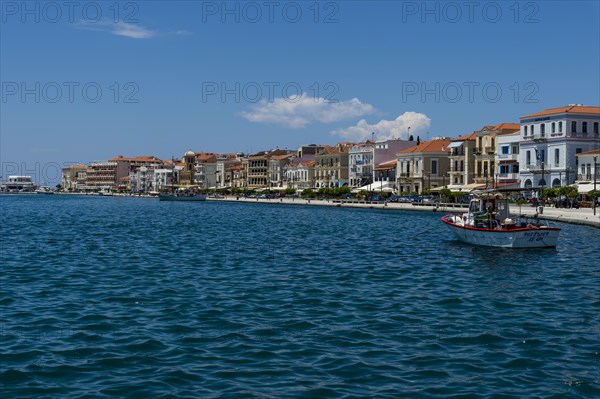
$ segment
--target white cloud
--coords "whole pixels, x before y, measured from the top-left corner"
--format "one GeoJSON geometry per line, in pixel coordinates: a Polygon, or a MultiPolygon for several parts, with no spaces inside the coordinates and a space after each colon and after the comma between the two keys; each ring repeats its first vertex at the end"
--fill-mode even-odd
{"type": "Polygon", "coordinates": [[[364,119],[360,120],[356,125],[343,129],[334,130],[332,133],[339,136],[345,137],[346,139],[360,141],[370,139],[373,131],[377,140],[383,140],[397,138],[404,139],[408,139],[408,129],[410,126],[410,134],[416,138],[419,134],[422,138],[427,132],[430,127],[431,120],[425,114],[413,112],[406,112],[393,120],[387,120],[383,119],[374,124],[370,124],[364,119]]]}
{"type": "Polygon", "coordinates": [[[375,109],[372,105],[362,102],[356,98],[346,101],[330,102],[320,97],[314,98],[304,93],[303,95],[290,98],[276,98],[273,102],[261,101],[250,111],[241,112],[240,115],[251,122],[262,123],[272,123],[293,128],[302,128],[312,123],[318,122],[325,123],[331,123],[358,117],[373,113],[375,109]]]}
{"type": "Polygon", "coordinates": [[[117,22],[109,21],[97,21],[99,22],[82,21],[77,25],[81,28],[89,30],[108,32],[115,35],[136,39],[146,39],[154,37],[158,34],[157,32],[146,28],[138,24],[130,23],[121,21],[117,22]]]}

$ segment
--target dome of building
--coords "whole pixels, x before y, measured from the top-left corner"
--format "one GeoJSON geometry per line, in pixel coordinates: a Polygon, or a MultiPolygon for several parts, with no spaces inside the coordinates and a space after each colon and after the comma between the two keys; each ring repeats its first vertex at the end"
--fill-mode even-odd
{"type": "Polygon", "coordinates": [[[189,150],[184,154],[185,157],[192,156],[192,157],[196,155],[193,151],[189,150]]]}

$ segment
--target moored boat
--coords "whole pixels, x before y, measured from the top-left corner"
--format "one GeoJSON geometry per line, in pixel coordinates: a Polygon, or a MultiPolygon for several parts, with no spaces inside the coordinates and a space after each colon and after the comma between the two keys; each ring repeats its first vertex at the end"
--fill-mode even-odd
{"type": "Polygon", "coordinates": [[[548,226],[536,218],[518,218],[514,220],[510,218],[508,200],[488,195],[487,197],[473,198],[470,203],[468,212],[461,215],[450,214],[443,216],[442,220],[459,240],[475,245],[514,248],[533,248],[556,247],[561,229],[548,226]]]}
{"type": "Polygon", "coordinates": [[[35,190],[36,194],[46,194],[46,195],[50,194],[54,194],[54,191],[47,186],[42,186],[35,190]]]}

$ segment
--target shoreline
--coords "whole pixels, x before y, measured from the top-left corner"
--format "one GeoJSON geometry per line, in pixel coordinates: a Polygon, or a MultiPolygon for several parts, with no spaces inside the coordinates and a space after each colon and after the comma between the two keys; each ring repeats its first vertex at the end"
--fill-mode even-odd
{"type": "MultiPolygon", "coordinates": [[[[222,198],[208,198],[207,201],[217,201],[239,203],[273,204],[288,205],[317,206],[372,209],[395,211],[428,212],[436,212],[444,214],[451,213],[461,213],[466,212],[468,206],[462,206],[459,204],[443,204],[439,205],[433,204],[416,205],[405,203],[388,203],[360,201],[331,200],[288,198],[264,199],[236,197],[229,196],[222,198]]],[[[594,217],[592,208],[569,209],[545,207],[542,214],[538,215],[540,220],[554,221],[600,228],[600,209],[597,209],[597,213],[594,217]]],[[[519,212],[519,205],[510,205],[510,211],[511,215],[520,215],[530,217],[534,216],[536,212],[536,208],[529,206],[522,206],[519,212]]]]}
{"type": "MultiPolygon", "coordinates": [[[[259,204],[268,204],[333,207],[372,209],[395,211],[428,212],[451,213],[461,213],[466,211],[466,204],[431,204],[415,205],[407,203],[356,201],[351,201],[335,199],[305,199],[293,197],[286,197],[270,199],[256,198],[248,198],[233,196],[228,196],[221,198],[208,198],[207,201],[214,202],[225,202],[259,204]]],[[[538,215],[540,220],[554,221],[600,228],[600,209],[597,209],[597,213],[594,217],[592,208],[569,209],[563,208],[544,207],[543,213],[538,215]]],[[[531,217],[536,214],[536,208],[526,205],[520,206],[510,204],[510,214],[531,217]]],[[[155,196],[145,195],[129,195],[115,194],[108,196],[100,196],[96,194],[74,193],[57,193],[53,195],[70,195],[115,198],[156,198],[155,196]]],[[[39,195],[34,193],[18,193],[22,194],[39,195]]],[[[6,194],[13,195],[17,193],[6,194]]]]}

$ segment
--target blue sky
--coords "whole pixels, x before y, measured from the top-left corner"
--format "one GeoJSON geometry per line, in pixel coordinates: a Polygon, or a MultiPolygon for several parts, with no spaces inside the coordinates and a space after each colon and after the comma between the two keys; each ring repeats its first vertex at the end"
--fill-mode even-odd
{"type": "Polygon", "coordinates": [[[470,10],[466,2],[337,1],[333,2],[228,2],[224,10],[222,2],[170,1],[104,2],[77,2],[71,10],[61,2],[2,2],[0,26],[0,79],[2,83],[0,119],[0,155],[5,176],[17,166],[23,171],[42,176],[46,163],[61,164],[107,159],[116,155],[154,155],[164,158],[181,155],[184,151],[245,152],[274,148],[294,148],[302,144],[362,140],[374,132],[378,138],[405,136],[408,129],[424,138],[442,135],[454,137],[490,124],[518,121],[519,116],[547,108],[576,103],[600,106],[600,9],[598,1],[475,2],[470,10]]]}

